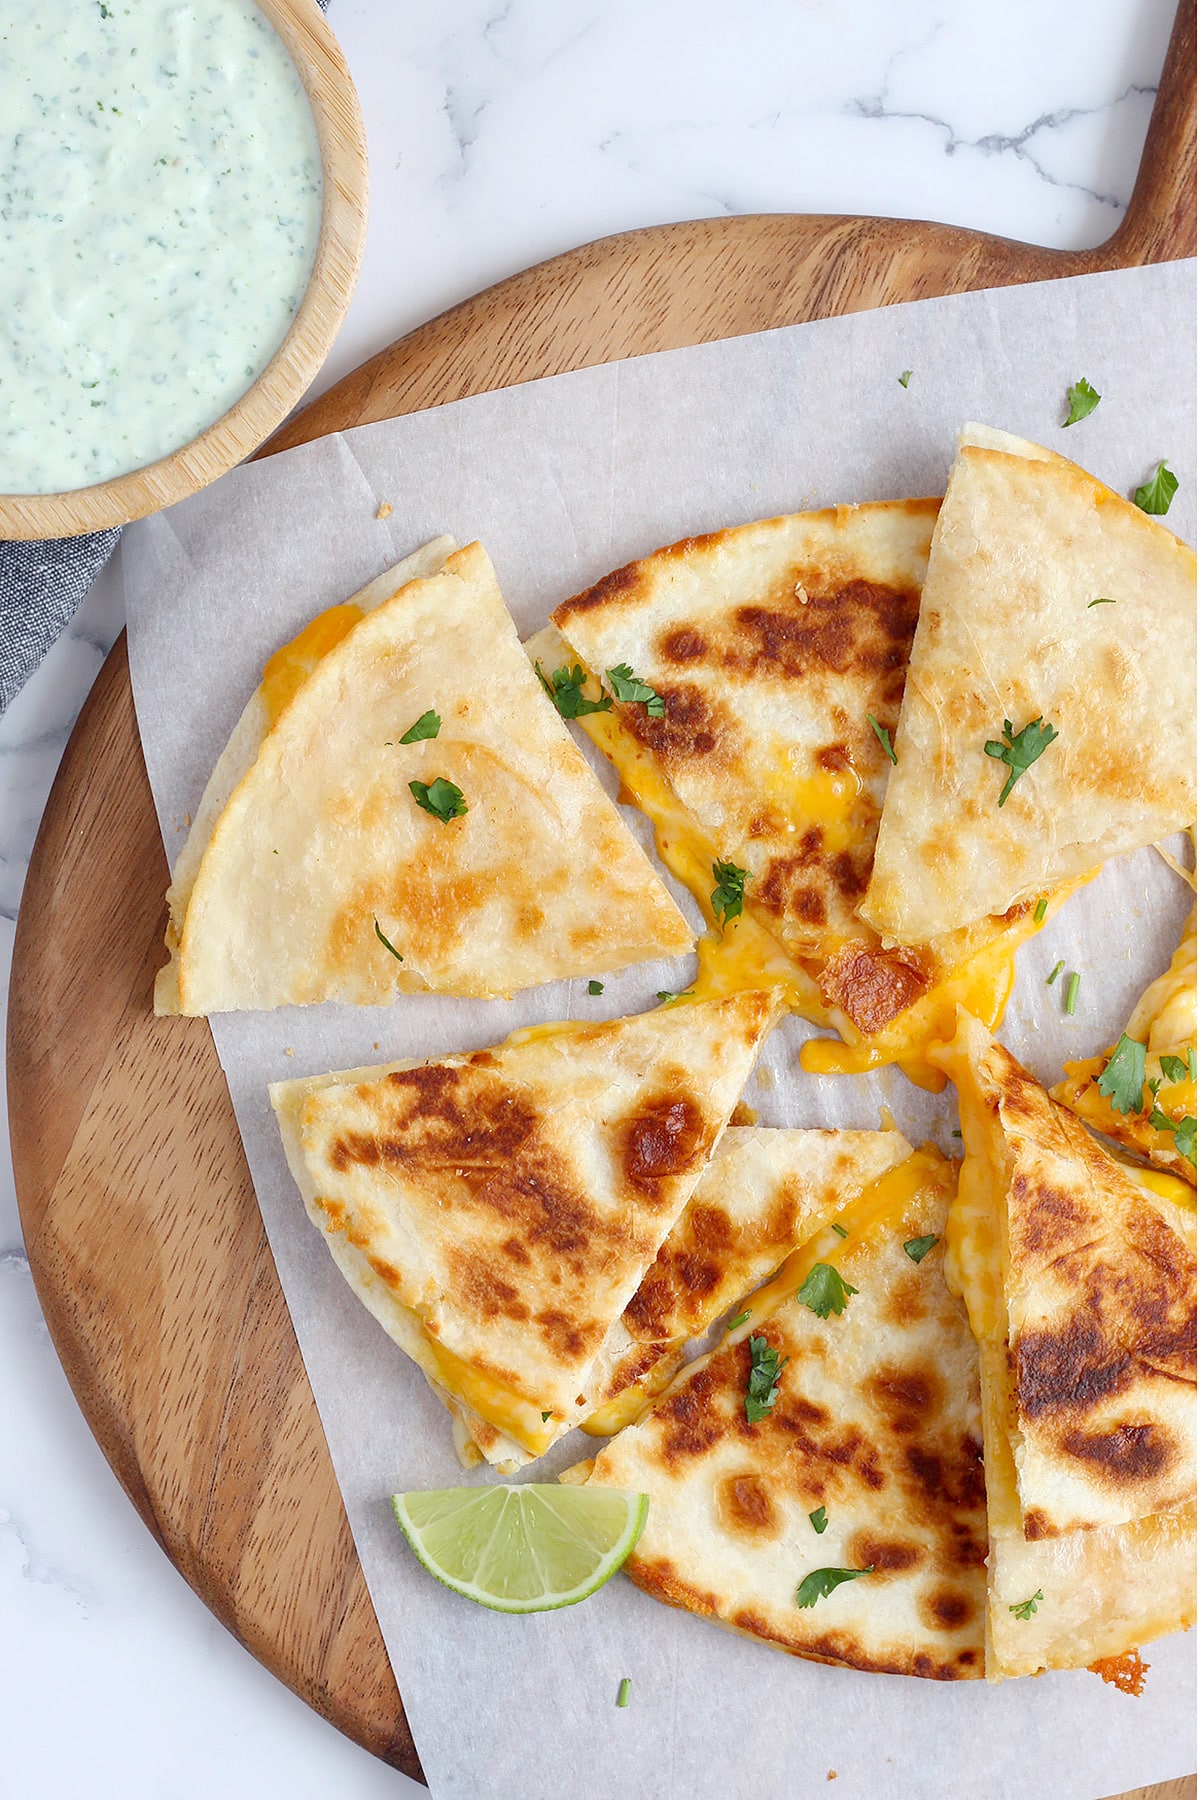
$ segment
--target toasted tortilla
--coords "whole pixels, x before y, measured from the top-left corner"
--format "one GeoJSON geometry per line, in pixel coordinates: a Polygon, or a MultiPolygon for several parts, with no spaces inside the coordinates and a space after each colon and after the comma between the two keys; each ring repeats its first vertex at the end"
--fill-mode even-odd
{"type": "Polygon", "coordinates": [[[947,1291],[938,1242],[915,1264],[903,1250],[906,1240],[943,1235],[954,1167],[927,1149],[893,1171],[892,1181],[913,1165],[913,1181],[873,1223],[822,1253],[856,1290],[842,1315],[823,1319],[795,1299],[796,1264],[785,1292],[772,1282],[730,1344],[694,1365],[640,1423],[623,1432],[573,1478],[650,1494],[648,1525],[624,1568],[638,1586],[656,1597],[803,1657],[864,1670],[945,1679],[979,1678],[983,1673],[986,1528],[980,1442],[977,1358],[962,1303],[947,1291]],[[748,1423],[745,1406],[753,1334],[785,1357],[775,1404],[762,1421],[748,1423]],[[796,1605],[797,1586],[817,1568],[868,1568],[874,1572],[843,1584],[806,1610],[796,1605]],[[824,1507],[827,1528],[819,1535],[810,1516],[824,1507]]]}
{"type": "Polygon", "coordinates": [[[564,976],[597,974],[690,948],[693,934],[572,741],[525,660],[486,554],[477,543],[446,557],[438,571],[407,580],[380,602],[332,609],[276,655],[210,786],[172,888],[171,963],[160,979],[156,1007],[190,1014],[328,1000],[374,1005],[411,990],[494,997],[564,976]],[[408,784],[440,779],[459,787],[468,810],[446,821],[422,809],[408,784]],[[400,739],[430,709],[442,719],[438,737],[405,744],[400,739]]]}
{"type": "Polygon", "coordinates": [[[872,872],[861,914],[888,940],[906,946],[964,927],[1190,824],[1196,815],[1195,652],[1195,554],[1161,525],[1064,458],[1006,434],[968,425],[962,438],[933,541],[872,872]],[[1011,768],[984,745],[1002,742],[1006,719],[1016,734],[1038,719],[1058,733],[1000,801],[1011,768]]]}
{"type": "MultiPolygon", "coordinates": [[[[856,1056],[831,1055],[838,1047],[806,1051],[812,1072],[920,1062],[925,1042],[953,1028],[944,984],[955,978],[978,1012],[996,1021],[1008,994],[1012,948],[1035,929],[1035,900],[941,940],[895,952],[857,916],[870,876],[890,761],[879,731],[895,733],[938,500],[930,499],[847,507],[757,522],[670,546],[613,574],[555,609],[552,626],[526,646],[547,672],[578,660],[596,677],[623,663],[661,696],[662,716],[629,701],[578,720],[620,772],[625,793],[654,819],[660,853],[710,916],[716,859],[746,870],[744,915],[702,945],[701,992],[751,978],[756,967],[786,980],[794,1011],[839,1031],[856,1056]]],[[[1050,894],[1043,919],[1067,896],[1050,894]]]]}
{"type": "Polygon", "coordinates": [[[1193,906],[1168,969],[1147,988],[1126,1025],[1124,1035],[1146,1046],[1146,1083],[1140,1110],[1120,1113],[1097,1084],[1117,1046],[1111,1045],[1101,1056],[1066,1063],[1064,1080],[1050,1089],[1051,1096],[1074,1112],[1084,1123],[1196,1187],[1196,1164],[1177,1147],[1177,1130],[1152,1125],[1151,1113],[1156,1110],[1179,1126],[1187,1117],[1197,1117],[1197,1085],[1194,1071],[1197,1046],[1197,991],[1196,910],[1193,906]],[[1162,1068],[1162,1057],[1172,1058],[1169,1079],[1162,1068]],[[1182,1064],[1189,1072],[1179,1077],[1177,1065],[1182,1064]],[[1151,1094],[1150,1082],[1158,1083],[1157,1094],[1151,1094]]]}
{"type": "Polygon", "coordinates": [[[588,1379],[611,1326],[618,1320],[705,1169],[778,1008],[775,995],[746,991],[723,1000],[672,1007],[606,1023],[533,1028],[488,1051],[275,1084],[271,1090],[288,1160],[309,1212],[354,1290],[394,1338],[440,1388],[529,1455],[539,1455],[588,1411],[588,1379]]]}
{"type": "Polygon", "coordinates": [[[960,1280],[978,1337],[998,1349],[993,1368],[983,1361],[984,1401],[1012,1443],[1020,1529],[1030,1541],[1080,1529],[1126,1523],[1185,1504],[1195,1496],[1195,1212],[1142,1187],[964,1011],[954,1043],[933,1052],[957,1087],[966,1159],[951,1222],[951,1276],[960,1280]]]}

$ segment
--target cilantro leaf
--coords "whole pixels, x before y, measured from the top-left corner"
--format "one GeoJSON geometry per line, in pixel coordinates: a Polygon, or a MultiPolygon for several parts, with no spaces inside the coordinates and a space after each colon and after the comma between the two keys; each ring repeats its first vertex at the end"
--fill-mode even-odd
{"type": "Polygon", "coordinates": [[[398,743],[405,745],[424,740],[436,739],[440,733],[441,719],[436,710],[428,709],[402,736],[398,743]]]}
{"type": "Polygon", "coordinates": [[[765,1337],[752,1335],[749,1340],[750,1352],[750,1373],[744,1401],[746,1418],[749,1423],[758,1423],[769,1414],[778,1396],[778,1379],[788,1359],[780,1356],[765,1337]]]}
{"type": "Polygon", "coordinates": [[[543,1423],[549,1420],[551,1416],[551,1411],[542,1411],[541,1416],[543,1423]]]}
{"type": "Polygon", "coordinates": [[[1160,460],[1151,479],[1135,491],[1134,503],[1148,515],[1165,515],[1168,511],[1179,484],[1177,479],[1164,460],[1160,460]]]}
{"type": "Polygon", "coordinates": [[[1095,598],[1088,602],[1088,609],[1101,604],[1116,604],[1115,600],[1111,597],[1102,597],[1095,598]]]}
{"type": "Polygon", "coordinates": [[[1110,1100],[1114,1110],[1123,1114],[1139,1113],[1143,1103],[1143,1090],[1145,1082],[1146,1046],[1123,1033],[1097,1081],[1098,1091],[1110,1100]]]}
{"type": "Polygon", "coordinates": [[[1180,1121],[1174,1133],[1174,1144],[1177,1152],[1195,1167],[1197,1162],[1196,1138],[1197,1134],[1197,1119],[1189,1114],[1180,1121]]]}
{"type": "Polygon", "coordinates": [[[383,932],[376,918],[374,924],[375,935],[384,946],[399,962],[403,962],[403,956],[396,949],[383,932]]]}
{"type": "Polygon", "coordinates": [[[652,686],[636,677],[629,665],[621,664],[606,671],[606,677],[617,700],[628,703],[644,704],[648,715],[657,718],[665,717],[665,701],[652,686]]]}
{"type": "Polygon", "coordinates": [[[1034,1595],[1022,1603],[1010,1604],[1008,1610],[1019,1619],[1027,1621],[1037,1612],[1039,1603],[1044,1600],[1043,1590],[1039,1589],[1034,1595]]]}
{"type": "Polygon", "coordinates": [[[796,1592],[796,1605],[801,1608],[812,1608],[820,1598],[826,1597],[842,1584],[873,1572],[873,1564],[861,1569],[831,1568],[817,1569],[804,1578],[796,1592]]]}
{"type": "Polygon", "coordinates": [[[710,903],[719,923],[723,929],[730,919],[741,915],[743,911],[744,885],[750,873],[731,862],[718,861],[712,864],[712,873],[717,885],[710,897],[710,903]]]}
{"type": "Polygon", "coordinates": [[[1081,378],[1066,391],[1070,409],[1068,416],[1063,422],[1063,428],[1073,425],[1088,416],[1100,402],[1101,396],[1086,379],[1081,378]]]}
{"type": "Polygon", "coordinates": [[[911,369],[902,372],[898,379],[900,385],[907,389],[913,373],[911,369]]]}
{"type": "Polygon", "coordinates": [[[897,759],[888,729],[877,721],[869,712],[867,719],[888,758],[893,765],[897,765],[897,759]]]}
{"type": "Polygon", "coordinates": [[[938,1234],[913,1238],[904,1242],[903,1249],[914,1264],[919,1264],[939,1241],[938,1234]]]}
{"type": "Polygon", "coordinates": [[[587,677],[581,665],[562,665],[548,680],[539,662],[535,662],[535,671],[545,691],[563,718],[571,719],[611,709],[612,699],[602,693],[600,700],[590,700],[583,691],[587,677]]]}
{"type": "Polygon", "coordinates": [[[430,784],[412,780],[408,785],[411,792],[421,808],[444,823],[465,815],[468,808],[461,790],[456,785],[439,776],[430,784]]]}
{"type": "Polygon", "coordinates": [[[832,1265],[819,1262],[813,1266],[797,1293],[796,1299],[823,1319],[828,1318],[831,1312],[837,1316],[842,1316],[850,1297],[859,1291],[849,1284],[832,1265]]]}
{"type": "Polygon", "coordinates": [[[1040,715],[1015,734],[1011,721],[1005,719],[1003,727],[1003,742],[988,740],[984,747],[986,754],[1005,763],[1010,771],[997,803],[1002,807],[1018,778],[1032,765],[1059,734],[1054,727],[1044,724],[1040,715]]]}
{"type": "Polygon", "coordinates": [[[1176,1083],[1184,1080],[1189,1072],[1187,1063],[1182,1059],[1170,1054],[1160,1055],[1160,1066],[1164,1079],[1169,1083],[1176,1083]]]}
{"type": "Polygon", "coordinates": [[[659,1003],[664,1005],[694,997],[694,990],[675,992],[668,990],[661,990],[656,992],[656,998],[659,1003]]]}
{"type": "Polygon", "coordinates": [[[588,983],[588,991],[589,995],[596,996],[604,993],[604,983],[596,979],[590,979],[588,983]]]}
{"type": "Polygon", "coordinates": [[[815,1532],[819,1535],[823,1534],[827,1527],[828,1521],[826,1506],[822,1505],[808,1514],[809,1518],[815,1532]]]}

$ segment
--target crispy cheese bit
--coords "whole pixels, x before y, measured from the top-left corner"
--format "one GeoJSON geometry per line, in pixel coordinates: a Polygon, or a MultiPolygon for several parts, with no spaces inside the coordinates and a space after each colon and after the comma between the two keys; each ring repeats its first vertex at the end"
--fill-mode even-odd
{"type": "Polygon", "coordinates": [[[1144,1690],[1145,1678],[1150,1666],[1141,1659],[1139,1651],[1136,1647],[1120,1655],[1101,1659],[1087,1666],[1090,1671],[1098,1674],[1107,1683],[1114,1686],[1120,1691],[1138,1698],[1144,1690]]]}

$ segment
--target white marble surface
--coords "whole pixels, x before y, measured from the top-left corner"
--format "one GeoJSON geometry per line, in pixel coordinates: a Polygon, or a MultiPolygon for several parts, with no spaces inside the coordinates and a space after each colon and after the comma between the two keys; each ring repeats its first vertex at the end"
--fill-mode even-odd
{"type": "MultiPolygon", "coordinates": [[[[765,211],[844,211],[938,218],[1062,248],[1097,244],[1117,226],[1131,188],[1174,11],[1171,0],[1010,0],[1002,7],[967,0],[602,0],[333,0],[331,14],[359,87],[370,143],[374,203],[363,279],[320,386],[429,316],[508,273],[595,236],[666,220],[765,211]]],[[[0,1794],[18,1799],[195,1800],[212,1795],[311,1800],[334,1789],[362,1800],[420,1791],[340,1737],[262,1670],[205,1611],[144,1530],[89,1435],[51,1347],[32,1289],[6,1154],[0,1167],[0,1794]]],[[[102,576],[74,624],[0,723],[0,968],[5,985],[22,882],[41,811],[72,722],[122,622],[116,583],[102,576]]]]}

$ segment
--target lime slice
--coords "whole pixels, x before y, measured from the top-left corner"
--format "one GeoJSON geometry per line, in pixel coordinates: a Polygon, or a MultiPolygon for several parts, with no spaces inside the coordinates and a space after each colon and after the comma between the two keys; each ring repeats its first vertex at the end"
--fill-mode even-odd
{"type": "Polygon", "coordinates": [[[396,1520],[421,1564],[448,1587],[491,1609],[511,1613],[530,1613],[567,1607],[593,1594],[619,1568],[637,1542],[646,1521],[649,1501],[646,1495],[603,1488],[591,1489],[551,1484],[417,1491],[392,1496],[396,1520]]]}

